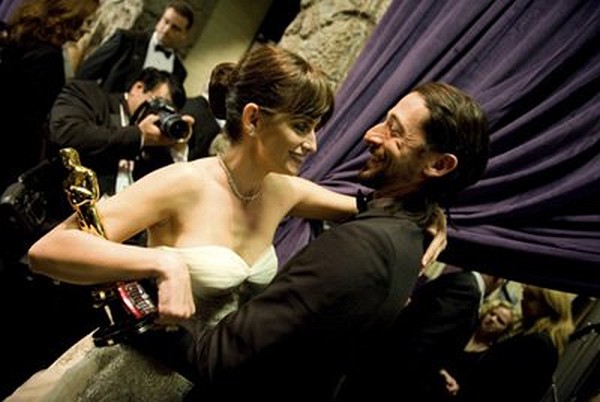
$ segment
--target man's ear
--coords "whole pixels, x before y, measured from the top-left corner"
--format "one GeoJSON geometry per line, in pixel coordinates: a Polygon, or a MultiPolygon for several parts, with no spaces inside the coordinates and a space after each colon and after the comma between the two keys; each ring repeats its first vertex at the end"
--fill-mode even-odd
{"type": "Polygon", "coordinates": [[[455,169],[458,165],[458,161],[457,157],[453,154],[447,153],[437,154],[429,161],[424,170],[425,175],[429,177],[440,177],[445,175],[449,173],[455,169]]]}
{"type": "Polygon", "coordinates": [[[146,89],[145,85],[143,81],[137,81],[133,83],[130,88],[130,91],[135,91],[141,93],[151,92],[149,91],[151,90],[146,91],[146,89]]]}

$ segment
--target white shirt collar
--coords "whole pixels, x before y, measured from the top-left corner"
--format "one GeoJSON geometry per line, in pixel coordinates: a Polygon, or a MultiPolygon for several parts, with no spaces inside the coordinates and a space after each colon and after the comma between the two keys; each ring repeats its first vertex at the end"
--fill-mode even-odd
{"type": "Polygon", "coordinates": [[[480,291],[480,305],[482,304],[485,296],[486,286],[482,276],[479,272],[475,271],[471,271],[475,278],[479,289],[480,291]]]}
{"type": "Polygon", "coordinates": [[[158,33],[154,32],[151,37],[147,49],[143,67],[154,67],[160,70],[164,70],[172,73],[174,70],[175,53],[173,52],[168,58],[163,52],[155,50],[155,47],[158,43],[157,34],[158,33]]]}

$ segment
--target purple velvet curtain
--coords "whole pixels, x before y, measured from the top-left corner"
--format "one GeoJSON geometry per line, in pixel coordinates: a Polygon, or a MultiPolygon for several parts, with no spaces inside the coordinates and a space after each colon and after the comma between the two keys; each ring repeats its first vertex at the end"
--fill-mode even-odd
{"type": "Polygon", "coordinates": [[[8,22],[9,19],[14,11],[22,2],[22,0],[1,0],[0,3],[0,21],[3,21],[8,22]]]}
{"type": "MultiPolygon", "coordinates": [[[[449,245],[439,260],[455,265],[498,274],[511,279],[586,294],[600,294],[600,2],[595,0],[556,1],[552,0],[479,1],[465,0],[397,0],[392,2],[337,94],[336,113],[319,134],[319,151],[308,160],[301,174],[332,189],[352,195],[359,187],[353,179],[367,156],[362,137],[366,129],[382,119],[388,109],[411,88],[424,81],[435,80],[446,81],[465,90],[479,100],[488,114],[491,126],[492,154],[484,179],[461,194],[450,207],[449,245]]],[[[276,237],[278,254],[283,264],[312,238],[309,224],[296,219],[290,219],[282,223],[276,237]]]]}

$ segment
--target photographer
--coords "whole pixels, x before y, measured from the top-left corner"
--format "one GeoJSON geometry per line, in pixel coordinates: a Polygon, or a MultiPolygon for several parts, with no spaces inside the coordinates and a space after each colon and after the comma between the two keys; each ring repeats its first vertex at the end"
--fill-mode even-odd
{"type": "Polygon", "coordinates": [[[188,115],[180,115],[176,112],[182,107],[186,100],[185,90],[176,77],[170,73],[152,68],[145,68],[130,86],[127,93],[107,93],[94,81],[74,80],[64,87],[53,106],[50,115],[50,139],[52,147],[58,148],[73,147],[80,153],[82,164],[97,172],[101,194],[112,195],[132,181],[158,168],[173,162],[187,160],[188,150],[187,144],[194,119],[188,115]]]}

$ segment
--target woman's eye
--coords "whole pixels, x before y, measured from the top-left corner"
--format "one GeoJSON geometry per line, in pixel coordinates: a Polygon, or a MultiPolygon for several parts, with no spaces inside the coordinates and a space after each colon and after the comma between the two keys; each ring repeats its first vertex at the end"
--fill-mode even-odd
{"type": "Polygon", "coordinates": [[[310,132],[311,128],[311,127],[309,124],[305,123],[295,123],[293,126],[293,128],[297,133],[302,134],[306,134],[310,132]]]}

